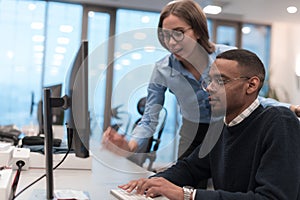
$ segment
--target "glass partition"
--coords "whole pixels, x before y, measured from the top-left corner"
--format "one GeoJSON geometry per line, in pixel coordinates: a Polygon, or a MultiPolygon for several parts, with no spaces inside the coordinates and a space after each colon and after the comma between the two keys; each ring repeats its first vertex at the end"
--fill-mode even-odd
{"type": "Polygon", "coordinates": [[[0,125],[15,124],[19,127],[30,124],[37,124],[36,114],[37,112],[37,104],[41,97],[41,92],[44,85],[50,85],[64,82],[65,72],[69,66],[80,41],[81,29],[82,5],[40,1],[28,1],[2,0],[0,3],[0,29],[2,30],[0,40],[1,40],[0,57],[1,61],[0,66],[0,78],[1,92],[0,97],[2,100],[0,106],[0,125]]]}

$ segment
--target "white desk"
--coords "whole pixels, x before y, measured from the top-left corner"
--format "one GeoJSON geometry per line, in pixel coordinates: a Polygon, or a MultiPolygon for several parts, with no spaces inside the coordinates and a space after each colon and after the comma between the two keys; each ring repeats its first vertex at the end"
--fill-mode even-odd
{"type": "MultiPolygon", "coordinates": [[[[110,195],[110,189],[115,188],[119,185],[126,183],[131,180],[143,177],[147,177],[152,174],[145,169],[138,166],[125,158],[116,155],[103,149],[97,156],[97,159],[93,159],[92,170],[74,170],[58,169],[54,171],[54,189],[72,189],[85,191],[89,193],[90,199],[95,200],[99,199],[104,200],[114,199],[114,197],[110,195]]],[[[45,178],[29,188],[21,194],[15,199],[22,200],[45,199],[45,196],[38,191],[45,190],[46,186],[45,178]]],[[[45,173],[45,169],[31,169],[27,171],[22,171],[19,184],[16,193],[45,173]]]]}

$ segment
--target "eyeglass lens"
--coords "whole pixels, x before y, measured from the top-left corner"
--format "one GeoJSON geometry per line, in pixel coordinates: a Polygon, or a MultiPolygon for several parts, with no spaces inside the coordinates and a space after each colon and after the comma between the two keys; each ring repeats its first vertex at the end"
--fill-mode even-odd
{"type": "Polygon", "coordinates": [[[176,41],[178,42],[183,40],[184,38],[184,33],[180,31],[170,30],[166,31],[168,30],[163,30],[161,36],[162,38],[161,39],[168,41],[170,41],[171,37],[176,41]]]}
{"type": "Polygon", "coordinates": [[[246,77],[243,76],[239,77],[225,80],[219,79],[215,79],[211,80],[210,78],[206,78],[202,80],[201,85],[202,89],[205,91],[207,91],[207,87],[213,82],[216,83],[217,86],[221,86],[226,84],[232,81],[235,81],[243,79],[249,79],[249,77],[246,77]]]}
{"type": "Polygon", "coordinates": [[[207,90],[208,85],[212,82],[211,79],[207,78],[205,79],[203,79],[201,83],[201,86],[204,91],[208,91],[207,90]]]}

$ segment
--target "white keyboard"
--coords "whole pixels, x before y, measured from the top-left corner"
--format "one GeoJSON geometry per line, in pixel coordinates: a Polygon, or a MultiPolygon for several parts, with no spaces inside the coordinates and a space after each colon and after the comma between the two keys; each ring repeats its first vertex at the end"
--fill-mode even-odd
{"type": "Polygon", "coordinates": [[[110,193],[119,200],[154,200],[153,198],[147,197],[144,195],[137,194],[133,192],[131,193],[126,192],[125,190],[117,189],[112,189],[111,188],[110,193]]]}

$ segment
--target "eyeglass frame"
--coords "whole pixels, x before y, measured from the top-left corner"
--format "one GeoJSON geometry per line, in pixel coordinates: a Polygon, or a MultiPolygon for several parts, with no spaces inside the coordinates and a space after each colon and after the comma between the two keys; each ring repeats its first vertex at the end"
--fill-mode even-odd
{"type": "Polygon", "coordinates": [[[244,76],[240,76],[240,77],[233,78],[229,78],[224,80],[220,78],[221,79],[215,79],[217,78],[213,79],[209,78],[209,81],[207,81],[208,77],[203,79],[201,83],[201,87],[203,90],[207,92],[207,88],[212,82],[216,82],[218,86],[223,86],[230,82],[243,79],[249,80],[251,77],[244,76]],[[204,84],[204,83],[206,83],[206,88],[204,84]]]}
{"type": "Polygon", "coordinates": [[[164,29],[161,30],[159,36],[161,41],[165,41],[169,42],[171,38],[172,37],[176,42],[180,42],[184,40],[185,36],[185,33],[189,30],[194,28],[190,27],[188,28],[187,28],[183,30],[170,30],[166,31],[166,29],[164,32],[164,29]],[[180,34],[180,39],[177,39],[175,35],[174,37],[174,33],[180,34]],[[165,37],[165,33],[168,32],[168,38],[165,37]]]}

